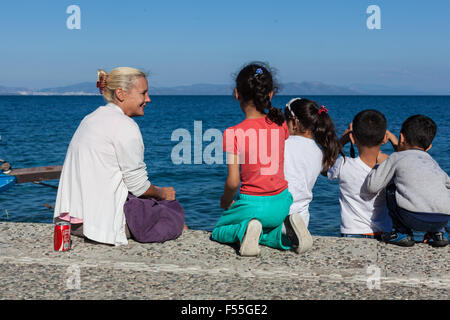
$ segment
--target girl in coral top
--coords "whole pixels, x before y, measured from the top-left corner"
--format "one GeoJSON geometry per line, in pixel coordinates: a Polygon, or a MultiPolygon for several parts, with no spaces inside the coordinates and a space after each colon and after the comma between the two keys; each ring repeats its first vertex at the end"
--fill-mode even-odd
{"type": "Polygon", "coordinates": [[[225,184],[224,193],[221,199],[221,207],[225,210],[212,232],[212,239],[222,243],[239,243],[240,247],[239,253],[243,256],[257,256],[260,252],[259,244],[283,250],[293,249],[298,253],[303,252],[311,247],[310,238],[304,239],[307,232],[306,226],[300,216],[296,215],[289,216],[289,209],[293,201],[284,174],[284,153],[285,141],[290,135],[281,110],[273,107],[270,101],[277,90],[269,66],[261,63],[251,63],[243,68],[236,77],[235,97],[240,102],[240,106],[245,118],[242,122],[225,130],[223,138],[223,149],[227,154],[228,176],[225,184]],[[236,201],[233,200],[239,188],[239,195],[236,201]]]}

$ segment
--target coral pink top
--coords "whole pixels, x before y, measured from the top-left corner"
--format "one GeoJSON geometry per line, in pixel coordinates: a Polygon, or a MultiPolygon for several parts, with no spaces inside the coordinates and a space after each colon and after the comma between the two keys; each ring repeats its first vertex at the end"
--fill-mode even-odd
{"type": "Polygon", "coordinates": [[[284,175],[284,155],[285,141],[289,136],[288,128],[285,122],[281,127],[264,117],[252,119],[247,119],[236,125],[225,130],[223,137],[223,151],[239,155],[241,188],[240,193],[251,195],[257,195],[262,196],[278,194],[286,189],[288,185],[284,175]]]}

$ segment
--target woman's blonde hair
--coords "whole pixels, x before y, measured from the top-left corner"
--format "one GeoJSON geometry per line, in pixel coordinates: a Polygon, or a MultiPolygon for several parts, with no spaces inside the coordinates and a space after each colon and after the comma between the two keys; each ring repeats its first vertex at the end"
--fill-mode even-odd
{"type": "Polygon", "coordinates": [[[107,102],[114,102],[115,92],[116,88],[121,88],[126,91],[130,89],[134,83],[138,78],[142,77],[146,78],[147,74],[137,69],[129,67],[119,67],[112,70],[108,73],[102,69],[98,69],[97,76],[97,87],[99,87],[100,91],[107,102]]]}

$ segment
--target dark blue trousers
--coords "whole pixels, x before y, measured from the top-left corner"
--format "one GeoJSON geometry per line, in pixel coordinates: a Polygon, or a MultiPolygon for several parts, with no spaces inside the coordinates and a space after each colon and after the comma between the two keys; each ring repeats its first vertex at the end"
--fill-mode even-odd
{"type": "Polygon", "coordinates": [[[438,213],[430,213],[412,212],[399,207],[397,203],[395,194],[396,188],[395,184],[392,183],[386,187],[386,200],[389,214],[392,220],[395,231],[405,234],[411,234],[413,229],[414,231],[433,232],[444,232],[448,222],[450,219],[450,215],[438,213]]]}

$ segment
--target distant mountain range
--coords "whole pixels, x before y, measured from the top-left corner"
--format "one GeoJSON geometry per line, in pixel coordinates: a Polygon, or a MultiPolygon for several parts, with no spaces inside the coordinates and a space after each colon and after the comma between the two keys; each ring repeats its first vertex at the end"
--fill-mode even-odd
{"type": "Polygon", "coordinates": [[[28,88],[22,87],[10,87],[0,86],[0,95],[98,95],[99,93],[95,83],[87,82],[86,82],[65,86],[53,88],[39,89],[28,88]]]}
{"type": "MultiPolygon", "coordinates": [[[[339,86],[327,84],[320,82],[311,82],[306,81],[299,83],[291,82],[280,85],[279,95],[425,95],[450,94],[450,90],[447,92],[429,92],[421,91],[405,87],[391,87],[382,85],[358,84],[353,84],[349,86],[339,86]]],[[[81,83],[53,88],[39,89],[0,86],[0,95],[100,95],[95,83],[89,82],[81,83]]],[[[150,95],[232,95],[234,86],[221,84],[194,84],[190,85],[167,87],[154,87],[150,86],[150,95]]]]}
{"type": "MultiPolygon", "coordinates": [[[[293,82],[280,85],[280,90],[278,94],[283,95],[356,95],[365,94],[357,90],[345,87],[330,85],[319,82],[306,82],[296,83],[293,82]]],[[[234,87],[231,85],[203,84],[195,84],[193,85],[180,86],[172,87],[150,88],[151,92],[156,95],[229,95],[233,94],[234,87]]]]}

